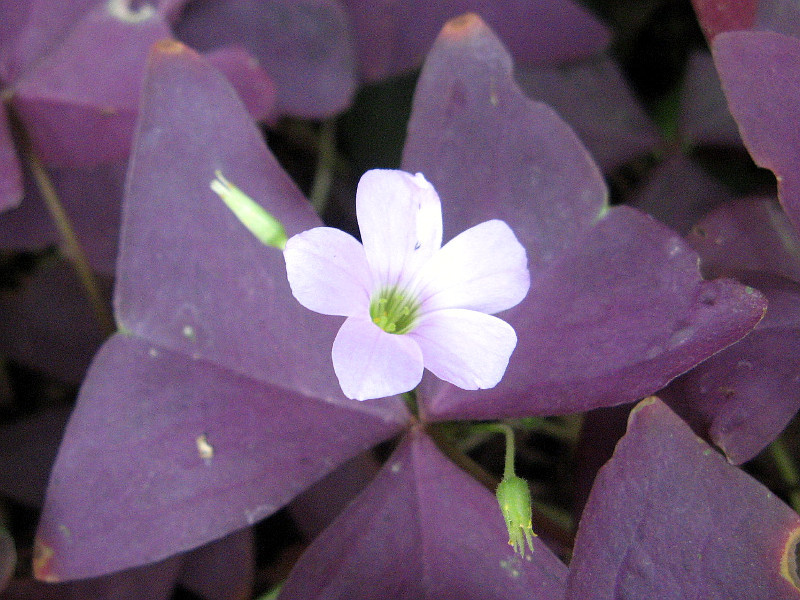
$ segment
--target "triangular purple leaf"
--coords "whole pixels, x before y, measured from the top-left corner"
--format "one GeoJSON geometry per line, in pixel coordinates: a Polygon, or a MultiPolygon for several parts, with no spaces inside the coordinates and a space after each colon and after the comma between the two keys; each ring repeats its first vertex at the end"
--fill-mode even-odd
{"type": "Polygon", "coordinates": [[[56,460],[37,537],[37,577],[57,579],[90,577],[158,560],[195,547],[253,523],[274,512],[337,465],[395,433],[403,424],[372,404],[347,407],[310,398],[150,344],[118,333],[102,348],[88,374],[56,460]]]}
{"type": "Polygon", "coordinates": [[[649,154],[659,143],[658,131],[631,90],[621,71],[610,57],[602,55],[593,59],[567,65],[550,65],[523,68],[516,74],[520,87],[533,99],[550,105],[570,124],[604,171],[609,171],[638,156],[649,154]]]}
{"type": "Polygon", "coordinates": [[[450,21],[432,50],[418,84],[403,164],[408,171],[420,171],[433,183],[442,198],[446,238],[489,218],[505,219],[527,250],[532,287],[524,303],[500,315],[515,327],[519,340],[503,381],[495,389],[469,393],[427,376],[423,380],[420,406],[428,419],[470,418],[477,419],[571,412],[631,401],[661,388],[670,380],[747,333],[762,316],[765,305],[761,296],[731,281],[705,282],[698,275],[697,257],[675,233],[629,207],[606,208],[605,187],[598,170],[571,130],[546,106],[530,102],[514,83],[509,55],[477,16],[450,21]]]}
{"type": "Polygon", "coordinates": [[[321,118],[340,112],[348,106],[355,89],[355,65],[346,16],[339,3],[332,0],[280,0],[268,2],[253,2],[249,0],[208,0],[188,4],[175,27],[176,37],[199,50],[204,51],[240,43],[258,59],[259,63],[277,84],[277,112],[307,118],[321,118]]]}
{"type": "Polygon", "coordinates": [[[773,171],[777,177],[779,198],[796,228],[800,229],[800,142],[793,124],[800,116],[800,39],[770,32],[729,32],[717,36],[711,45],[715,61],[731,111],[738,124],[745,144],[756,163],[773,171]]]}
{"type": "Polygon", "coordinates": [[[730,201],[711,212],[695,225],[687,239],[691,245],[702,257],[702,271],[710,276],[717,277],[743,271],[754,271],[773,274],[800,282],[800,234],[792,226],[778,203],[768,198],[749,198],[730,201]]]}
{"type": "Polygon", "coordinates": [[[312,544],[297,564],[280,595],[281,600],[345,599],[353,597],[354,589],[361,600],[396,598],[407,600],[454,600],[501,599],[562,600],[565,567],[538,539],[534,539],[534,550],[525,560],[517,556],[507,542],[508,536],[497,501],[493,494],[439,452],[432,440],[415,429],[409,433],[372,483],[312,544]]]}
{"type": "Polygon", "coordinates": [[[693,225],[712,208],[733,198],[733,193],[720,182],[707,173],[694,160],[682,153],[677,153],[667,157],[649,172],[646,179],[633,193],[628,203],[636,208],[644,211],[682,234],[687,234],[693,225]]]}
{"type": "Polygon", "coordinates": [[[80,17],[93,6],[100,4],[103,0],[72,0],[68,2],[61,0],[31,0],[23,2],[16,0],[1,0],[0,5],[0,82],[8,84],[12,82],[44,56],[57,47],[80,17]]]}
{"type": "Polygon", "coordinates": [[[751,459],[780,433],[800,406],[800,299],[800,240],[776,202],[756,199],[730,202],[720,207],[695,226],[689,240],[701,254],[703,271],[719,275],[737,276],[741,281],[758,289],[769,300],[766,316],[747,337],[704,362],[660,392],[663,398],[701,434],[709,436],[726,454],[729,460],[738,464],[751,459]]]}
{"type": "Polygon", "coordinates": [[[800,517],[760,484],[729,463],[709,447],[660,401],[652,397],[639,404],[631,414],[627,433],[618,444],[614,456],[598,474],[578,530],[565,600],[616,600],[624,598],[671,600],[789,600],[800,596],[797,572],[790,574],[783,562],[787,552],[794,554],[800,527],[800,517]]]}
{"type": "Polygon", "coordinates": [[[290,294],[281,253],[261,245],[208,187],[217,168],[282,221],[290,234],[319,223],[307,202],[267,150],[255,125],[223,76],[192,51],[173,40],[157,44],[152,54],[128,180],[116,295],[117,317],[124,332],[107,342],[90,369],[56,463],[39,532],[40,552],[39,576],[86,577],[138,565],[198,546],[268,515],[345,460],[400,431],[409,415],[397,397],[363,404],[343,397],[331,367],[330,350],[337,322],[303,309],[290,294]]]}
{"type": "Polygon", "coordinates": [[[145,60],[151,43],[170,35],[168,25],[156,15],[138,22],[126,21],[115,15],[104,5],[92,10],[78,23],[59,47],[40,62],[15,85],[13,99],[35,148],[45,161],[64,165],[74,166],[124,158],[128,153],[135,120],[145,60]]]}
{"type": "Polygon", "coordinates": [[[731,115],[710,53],[706,51],[694,53],[690,58],[684,78],[681,99],[680,129],[683,137],[689,144],[704,144],[740,147],[742,143],[736,123],[731,115]]]}
{"type": "Polygon", "coordinates": [[[538,0],[534,2],[515,0],[452,0],[433,2],[416,1],[394,2],[374,2],[367,0],[342,0],[353,20],[362,74],[370,82],[411,70],[419,65],[445,22],[466,12],[475,12],[490,25],[509,46],[517,61],[524,64],[555,64],[588,57],[601,51],[608,43],[610,35],[606,27],[580,4],[571,0],[538,0]]]}

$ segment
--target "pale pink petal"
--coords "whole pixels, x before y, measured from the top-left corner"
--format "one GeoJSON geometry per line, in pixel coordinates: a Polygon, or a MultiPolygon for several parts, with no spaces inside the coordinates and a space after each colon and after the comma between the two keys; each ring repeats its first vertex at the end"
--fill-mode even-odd
{"type": "Polygon", "coordinates": [[[491,314],[513,307],[524,299],[528,291],[530,283],[526,252],[506,223],[498,220],[491,220],[475,226],[463,232],[448,242],[419,272],[419,298],[424,312],[446,308],[464,308],[491,314]]]}
{"type": "Polygon", "coordinates": [[[356,239],[344,232],[335,228],[319,227],[297,234],[288,240],[284,252],[288,280],[293,294],[300,304],[311,310],[322,314],[348,316],[367,313],[373,284],[363,247],[356,239]]]}
{"type": "Polygon", "coordinates": [[[485,389],[494,387],[504,375],[510,357],[516,345],[517,338],[513,328],[501,319],[480,312],[461,309],[445,309],[423,315],[417,327],[407,335],[415,340],[422,350],[424,365],[438,377],[463,389],[485,389]]]}
{"type": "Polygon", "coordinates": [[[419,347],[415,341],[406,335],[395,335],[385,332],[365,317],[350,317],[343,324],[334,341],[332,352],[333,365],[341,387],[345,395],[352,399],[363,400],[388,396],[405,392],[412,389],[420,382],[423,371],[423,358],[419,347]]]}
{"type": "Polygon", "coordinates": [[[357,218],[368,262],[380,285],[391,286],[408,282],[418,268],[440,249],[442,236],[441,204],[437,193],[421,174],[413,175],[399,170],[370,170],[363,175],[357,188],[356,199],[357,218]]]}

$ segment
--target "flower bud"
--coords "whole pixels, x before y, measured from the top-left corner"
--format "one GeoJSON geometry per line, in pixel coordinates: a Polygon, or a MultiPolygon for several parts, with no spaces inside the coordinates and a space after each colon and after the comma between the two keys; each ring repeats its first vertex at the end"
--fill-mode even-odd
{"type": "Polygon", "coordinates": [[[496,494],[509,534],[509,543],[519,555],[525,556],[525,542],[532,553],[533,551],[533,537],[537,536],[532,532],[532,515],[530,491],[527,482],[523,479],[515,475],[505,476],[496,489],[496,494]]]}

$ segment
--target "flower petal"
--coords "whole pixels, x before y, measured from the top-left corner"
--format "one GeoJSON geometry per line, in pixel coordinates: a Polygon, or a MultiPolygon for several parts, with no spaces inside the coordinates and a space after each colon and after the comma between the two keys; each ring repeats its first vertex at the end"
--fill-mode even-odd
{"type": "Polygon", "coordinates": [[[463,389],[471,390],[492,388],[500,381],[504,374],[510,357],[516,345],[517,339],[514,329],[503,320],[480,312],[462,309],[445,309],[423,315],[417,327],[407,335],[420,345],[425,366],[438,377],[463,389]]]}
{"type": "Polygon", "coordinates": [[[288,240],[284,252],[289,283],[294,297],[306,308],[323,314],[349,316],[367,311],[372,287],[372,279],[363,248],[357,240],[345,232],[334,228],[317,227],[298,234],[288,240]]]}
{"type": "Polygon", "coordinates": [[[332,352],[333,365],[344,394],[352,399],[365,400],[393,395],[411,390],[420,382],[423,371],[423,355],[417,343],[407,335],[395,335],[387,333],[366,318],[358,317],[350,317],[344,323],[338,333],[334,342],[332,352]]]}
{"type": "Polygon", "coordinates": [[[419,267],[440,249],[442,236],[441,204],[437,193],[421,174],[413,175],[399,170],[372,170],[365,173],[359,182],[356,197],[357,216],[362,239],[369,264],[379,283],[384,286],[401,284],[409,281],[419,267]]]}
{"type": "Polygon", "coordinates": [[[521,245],[508,225],[501,220],[490,220],[468,229],[451,240],[423,267],[419,275],[421,288],[420,299],[424,311],[451,308],[463,308],[491,314],[513,307],[524,299],[530,286],[530,279],[525,248],[521,245]]]}

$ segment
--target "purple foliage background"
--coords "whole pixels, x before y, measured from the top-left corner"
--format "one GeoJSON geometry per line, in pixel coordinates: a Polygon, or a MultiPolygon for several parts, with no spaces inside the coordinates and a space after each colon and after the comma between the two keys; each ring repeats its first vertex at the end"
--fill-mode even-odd
{"type": "Polygon", "coordinates": [[[530,598],[554,600],[645,598],[800,599],[800,257],[800,197],[795,179],[800,160],[800,29],[794,4],[783,0],[619,0],[444,0],[437,2],[162,0],[155,2],[0,0],[0,480],[0,597],[97,599],[530,598]],[[342,396],[330,366],[330,345],[341,320],[309,313],[290,296],[281,255],[257,243],[207,188],[216,168],[282,220],[291,234],[325,223],[357,235],[354,198],[358,177],[370,167],[423,171],[442,197],[446,240],[486,218],[506,219],[527,250],[533,285],[524,303],[500,315],[515,327],[520,341],[503,382],[495,389],[467,393],[426,374],[410,413],[400,397],[359,404],[342,396]],[[517,433],[517,472],[530,483],[536,548],[526,560],[512,554],[493,491],[503,473],[503,438],[472,426],[478,421],[507,419],[517,433]],[[69,243],[53,217],[52,196],[58,196],[79,244],[69,243]],[[91,270],[96,297],[90,298],[82,266],[91,270]]]}

